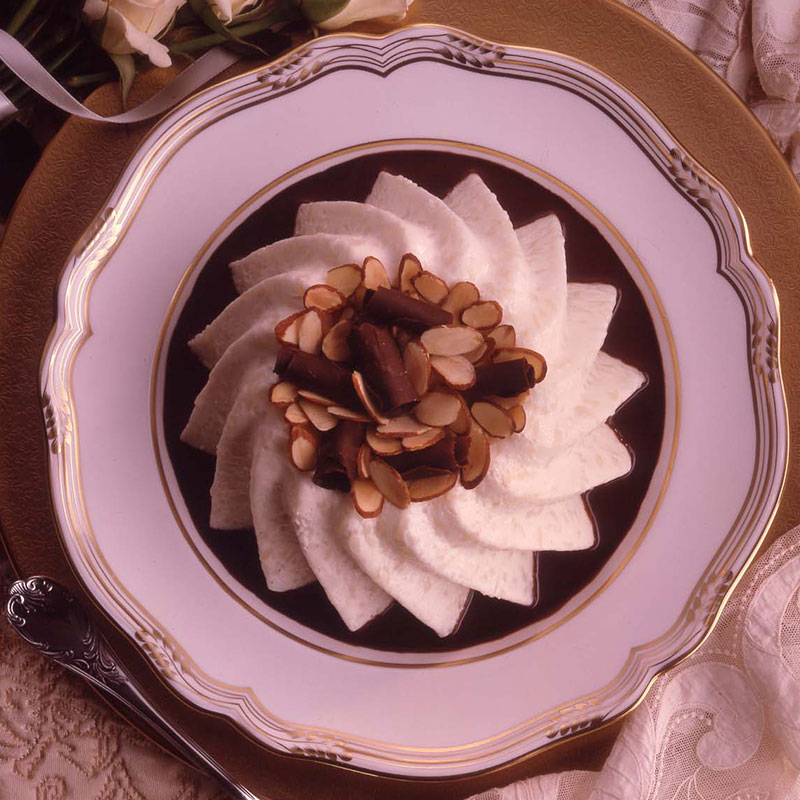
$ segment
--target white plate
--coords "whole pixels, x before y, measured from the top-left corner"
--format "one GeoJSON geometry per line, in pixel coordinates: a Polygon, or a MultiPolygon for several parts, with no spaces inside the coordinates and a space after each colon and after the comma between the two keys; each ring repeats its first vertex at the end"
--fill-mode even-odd
{"type": "Polygon", "coordinates": [[[53,502],[66,551],[89,590],[119,627],[136,640],[177,693],[206,710],[226,715],[251,736],[281,752],[301,753],[385,773],[409,776],[452,776],[487,769],[617,717],[635,705],[656,673],[693,649],[709,631],[722,604],[772,520],[780,495],[787,458],[787,421],[778,360],[778,311],[773,286],[750,255],[745,221],[729,194],[695,162],[636,98],[588,65],[548,52],[492,45],[444,28],[419,26],[381,38],[351,35],[323,38],[262,69],[202,92],[165,118],[140,146],[95,224],[74,250],[59,286],[57,323],[44,358],[41,385],[49,438],[53,502]],[[550,618],[508,637],[454,653],[386,653],[343,644],[283,617],[229,578],[193,528],[166,457],[161,419],[164,349],[176,316],[209,254],[249,213],[291,182],[362,152],[421,147],[474,154],[509,165],[562,196],[598,227],[628,268],[647,302],[658,336],[666,379],[665,436],[651,485],[632,529],[596,579],[550,618]]]}

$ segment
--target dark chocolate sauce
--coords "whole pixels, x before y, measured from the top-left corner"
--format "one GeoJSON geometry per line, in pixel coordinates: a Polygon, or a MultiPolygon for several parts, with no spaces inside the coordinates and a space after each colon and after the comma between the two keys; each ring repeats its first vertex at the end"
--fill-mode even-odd
{"type": "Polygon", "coordinates": [[[363,156],[330,168],[290,186],[254,213],[224,241],[206,264],[176,326],[168,352],[164,405],[166,440],[180,488],[198,531],[232,576],[270,606],[305,625],[347,643],[379,649],[418,652],[452,650],[496,639],[551,615],[598,573],[628,532],[648,488],[661,447],[665,412],[664,374],[654,326],[640,292],[617,256],[599,232],[560,198],[508,167],[465,155],[423,151],[404,151],[363,156]],[[364,200],[380,170],[404,175],[441,198],[469,172],[478,173],[498,198],[517,228],[550,211],[558,214],[565,231],[569,281],[604,282],[618,287],[620,299],[603,349],[644,371],[648,384],[614,415],[613,424],[635,456],[631,474],[588,492],[587,499],[599,532],[595,548],[578,552],[541,554],[538,561],[538,599],[530,608],[474,594],[458,630],[443,640],[397,604],[357,633],[349,632],[317,583],[287,593],[268,591],[260,566],[253,531],[216,531],[208,525],[215,459],[180,442],[179,435],[189,417],[194,399],[205,383],[208,373],[188,349],[187,341],[220,313],[235,297],[228,264],[266,244],[291,236],[298,205],[317,200],[364,200]]]}

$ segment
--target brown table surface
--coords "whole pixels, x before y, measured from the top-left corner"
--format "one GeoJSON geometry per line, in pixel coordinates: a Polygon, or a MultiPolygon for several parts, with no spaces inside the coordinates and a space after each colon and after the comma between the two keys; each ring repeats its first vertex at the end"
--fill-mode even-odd
{"type": "MultiPolygon", "coordinates": [[[[800,290],[796,266],[800,249],[800,190],[785,162],[751,112],[724,83],[675,40],[614,0],[417,0],[407,21],[447,24],[496,41],[541,47],[582,58],[620,81],[650,106],[687,149],[730,190],[748,220],[754,253],[773,278],[781,300],[783,369],[793,433],[798,434],[800,387],[800,290]]],[[[54,282],[72,246],[99,209],[129,157],[152,123],[121,127],[69,119],[48,146],[18,200],[0,247],[0,523],[15,568],[21,576],[46,571],[80,593],[55,536],[45,480],[45,445],[37,391],[38,360],[53,319],[54,282]]],[[[164,686],[130,643],[108,625],[103,626],[112,642],[168,718],[186,726],[203,745],[221,754],[229,769],[269,798],[310,797],[457,797],[534,774],[567,769],[601,767],[621,723],[571,741],[498,772],[473,779],[417,784],[375,778],[269,753],[236,735],[228,723],[180,703],[164,686]]],[[[800,521],[800,461],[792,453],[784,501],[767,542],[800,521]]],[[[130,101],[135,105],[167,82],[173,73],[165,69],[138,77],[130,101]]],[[[109,85],[94,93],[88,104],[104,115],[120,111],[117,88],[109,85]]],[[[233,67],[225,76],[255,65],[233,67]]]]}

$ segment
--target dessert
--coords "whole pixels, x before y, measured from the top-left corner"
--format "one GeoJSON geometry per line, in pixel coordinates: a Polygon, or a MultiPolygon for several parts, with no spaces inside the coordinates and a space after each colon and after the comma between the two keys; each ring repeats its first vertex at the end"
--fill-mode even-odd
{"type": "MultiPolygon", "coordinates": [[[[405,178],[381,173],[365,203],[339,201],[308,203],[298,209],[295,237],[272,244],[231,265],[240,297],[192,341],[192,348],[211,371],[182,436],[185,442],[216,455],[216,474],[212,488],[211,525],[222,530],[254,526],[268,587],[283,592],[317,579],[351,631],[359,628],[384,611],[394,599],[443,637],[455,630],[472,590],[524,605],[534,601],[534,553],[543,550],[577,550],[592,546],[596,533],[581,495],[624,474],[632,467],[629,451],[605,421],[645,382],[642,372],[600,351],[617,299],[617,289],[603,284],[567,284],[563,234],[557,217],[546,216],[515,231],[496,198],[476,174],[465,178],[442,201],[405,178]],[[271,371],[286,343],[278,342],[275,329],[306,305],[326,311],[337,299],[324,285],[342,293],[358,286],[351,264],[359,264],[358,281],[373,280],[379,265],[398,265],[397,290],[411,287],[433,308],[460,313],[463,327],[480,333],[481,343],[502,350],[518,342],[545,357],[549,372],[522,407],[525,418],[491,403],[477,406],[476,423],[491,427],[495,417],[512,425],[507,438],[491,445],[491,465],[450,484],[450,475],[426,476],[440,483],[415,485],[416,501],[401,509],[387,500],[395,475],[384,468],[390,458],[435,449],[442,441],[425,440],[437,426],[424,423],[428,430],[404,431],[412,446],[395,453],[396,439],[364,435],[371,449],[383,447],[376,462],[385,493],[356,483],[361,516],[348,495],[317,486],[285,456],[289,447],[297,466],[310,468],[313,458],[330,457],[314,443],[305,419],[317,413],[319,425],[342,433],[366,422],[337,416],[334,408],[368,416],[353,400],[354,383],[332,381],[338,406],[322,405],[307,397],[293,409],[292,441],[283,417],[295,403],[290,387],[272,388],[278,379],[271,371]],[[402,266],[411,252],[418,258],[420,272],[402,266]]],[[[298,342],[283,370],[317,339],[323,359],[333,365],[351,340],[312,321],[287,334],[298,342]]],[[[422,336],[407,343],[403,363],[414,397],[429,378],[423,361],[460,356],[445,341],[442,354],[431,355],[422,336]]],[[[455,397],[461,379],[456,361],[435,370],[455,397]]],[[[419,412],[447,419],[448,410],[435,403],[419,412]]],[[[396,409],[411,402],[407,387],[392,401],[396,409]]]]}

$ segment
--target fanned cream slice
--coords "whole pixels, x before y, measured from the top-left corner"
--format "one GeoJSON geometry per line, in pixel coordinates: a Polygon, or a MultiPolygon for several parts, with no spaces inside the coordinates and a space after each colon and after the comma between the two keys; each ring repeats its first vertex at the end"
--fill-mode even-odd
{"type": "Polygon", "coordinates": [[[552,213],[516,228],[496,196],[477,175],[469,175],[441,200],[405,177],[381,173],[364,203],[331,200],[304,204],[298,209],[294,237],[265,246],[230,265],[239,297],[190,342],[193,350],[211,371],[182,435],[183,441],[217,456],[211,524],[222,529],[253,525],[268,587],[283,592],[317,579],[349,629],[357,630],[379,615],[395,600],[442,637],[456,629],[473,590],[523,605],[535,601],[535,553],[586,549],[595,543],[595,526],[583,497],[587,491],[629,473],[633,457],[607,421],[646,382],[644,374],[601,350],[617,301],[617,289],[603,284],[568,284],[564,234],[559,219],[552,213]],[[492,444],[492,464],[484,481],[472,491],[459,486],[439,498],[400,510],[387,503],[378,518],[362,519],[348,496],[321,489],[290,465],[286,454],[288,433],[281,411],[270,406],[267,393],[278,348],[273,331],[278,321],[301,309],[305,287],[325,281],[327,269],[375,256],[394,279],[401,256],[413,252],[425,267],[449,283],[473,281],[485,299],[496,299],[504,308],[503,322],[515,326],[518,344],[541,352],[548,361],[548,377],[531,392],[524,432],[492,444]]]}

